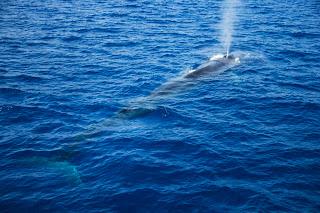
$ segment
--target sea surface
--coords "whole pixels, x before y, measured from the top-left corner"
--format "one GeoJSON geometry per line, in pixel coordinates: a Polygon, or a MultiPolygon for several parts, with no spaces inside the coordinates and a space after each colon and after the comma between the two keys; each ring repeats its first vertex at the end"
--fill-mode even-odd
{"type": "Polygon", "coordinates": [[[209,75],[194,79],[194,85],[184,87],[151,101],[146,99],[154,90],[184,72],[195,68],[217,53],[224,53],[220,41],[223,1],[143,0],[128,1],[74,0],[7,0],[0,3],[0,212],[320,212],[320,2],[316,0],[255,1],[243,0],[236,11],[231,50],[244,56],[240,64],[217,75],[209,75]]]}

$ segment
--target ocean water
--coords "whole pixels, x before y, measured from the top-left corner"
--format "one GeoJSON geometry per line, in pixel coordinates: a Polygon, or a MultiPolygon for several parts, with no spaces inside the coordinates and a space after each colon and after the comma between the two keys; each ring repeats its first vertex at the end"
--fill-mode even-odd
{"type": "Polygon", "coordinates": [[[320,212],[320,61],[320,4],[319,0],[253,1],[242,1],[236,11],[231,50],[244,56],[239,65],[216,75],[210,75],[195,80],[193,86],[185,86],[151,102],[143,100],[155,89],[184,72],[194,68],[208,60],[212,55],[223,52],[220,41],[223,1],[141,1],[101,1],[97,0],[79,1],[54,0],[36,1],[15,0],[0,2],[0,212],[320,212]]]}

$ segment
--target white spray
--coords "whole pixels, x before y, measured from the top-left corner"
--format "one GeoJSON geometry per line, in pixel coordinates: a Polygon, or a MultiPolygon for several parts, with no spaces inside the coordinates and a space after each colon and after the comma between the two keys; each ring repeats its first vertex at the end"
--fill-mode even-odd
{"type": "Polygon", "coordinates": [[[236,17],[236,9],[238,8],[240,1],[241,0],[225,0],[223,7],[223,18],[221,24],[220,22],[221,34],[220,41],[223,46],[223,47],[228,57],[229,53],[232,41],[234,24],[236,17]]]}

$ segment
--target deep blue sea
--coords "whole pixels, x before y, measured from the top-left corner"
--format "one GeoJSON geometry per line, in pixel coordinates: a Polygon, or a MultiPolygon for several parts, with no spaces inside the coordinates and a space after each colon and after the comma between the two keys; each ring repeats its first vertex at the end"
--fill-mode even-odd
{"type": "Polygon", "coordinates": [[[0,212],[244,212],[320,212],[320,0],[268,0],[264,1],[242,0],[236,12],[231,51],[244,55],[239,65],[218,74],[203,76],[194,80],[192,85],[172,89],[169,94],[151,100],[146,100],[155,89],[207,61],[212,55],[223,52],[220,41],[223,1],[143,0],[128,1],[122,0],[115,1],[89,0],[85,1],[63,0],[7,0],[0,3],[0,212]]]}

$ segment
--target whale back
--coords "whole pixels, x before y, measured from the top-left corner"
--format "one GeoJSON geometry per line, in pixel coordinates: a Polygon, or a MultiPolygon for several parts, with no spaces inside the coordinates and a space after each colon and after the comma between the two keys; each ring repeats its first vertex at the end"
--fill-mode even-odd
{"type": "Polygon", "coordinates": [[[201,76],[206,75],[213,72],[219,72],[231,67],[237,63],[239,59],[233,56],[234,55],[225,56],[221,55],[217,55],[213,57],[209,60],[209,61],[201,65],[197,68],[186,73],[183,77],[187,79],[197,78],[201,76]]]}

